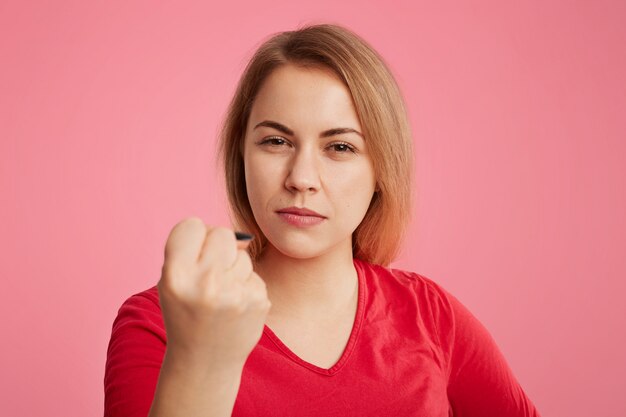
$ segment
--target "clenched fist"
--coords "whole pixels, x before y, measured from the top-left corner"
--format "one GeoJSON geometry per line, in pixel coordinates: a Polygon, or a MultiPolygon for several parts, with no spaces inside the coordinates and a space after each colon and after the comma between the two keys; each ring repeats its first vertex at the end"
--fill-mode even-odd
{"type": "Polygon", "coordinates": [[[228,228],[207,226],[200,218],[190,217],[176,224],[170,233],[165,248],[165,255],[161,278],[157,286],[167,335],[167,354],[183,357],[195,365],[217,367],[242,366],[260,338],[267,315],[271,306],[264,281],[253,270],[251,259],[245,249],[248,243],[237,241],[234,232],[228,228]]]}

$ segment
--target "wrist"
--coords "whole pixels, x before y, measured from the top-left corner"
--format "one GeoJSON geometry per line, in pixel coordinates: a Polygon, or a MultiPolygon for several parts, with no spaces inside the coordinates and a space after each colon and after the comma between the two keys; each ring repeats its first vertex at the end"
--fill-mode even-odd
{"type": "Polygon", "coordinates": [[[232,374],[241,375],[246,361],[226,360],[210,353],[193,351],[193,350],[175,348],[168,346],[164,355],[162,368],[166,368],[168,371],[181,372],[188,374],[194,374],[198,376],[220,374],[227,375],[232,374]]]}

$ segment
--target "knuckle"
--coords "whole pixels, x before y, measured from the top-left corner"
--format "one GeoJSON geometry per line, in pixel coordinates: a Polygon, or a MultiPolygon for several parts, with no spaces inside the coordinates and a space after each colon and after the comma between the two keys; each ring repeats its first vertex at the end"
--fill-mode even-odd
{"type": "Polygon", "coordinates": [[[253,281],[264,288],[266,288],[266,284],[264,279],[254,271],[252,271],[251,276],[252,274],[251,280],[253,281]]]}
{"type": "Polygon", "coordinates": [[[215,228],[211,230],[210,235],[214,238],[219,240],[222,242],[226,240],[230,240],[235,241],[235,236],[233,231],[225,227],[216,227],[215,228]]]}
{"type": "Polygon", "coordinates": [[[270,300],[268,299],[267,299],[263,301],[260,306],[261,311],[266,312],[268,312],[271,308],[272,305],[270,300]]]}
{"type": "Polygon", "coordinates": [[[175,282],[188,280],[191,274],[184,268],[176,262],[169,261],[164,263],[162,268],[161,275],[161,279],[166,282],[172,284],[175,282]]]}
{"type": "Polygon", "coordinates": [[[165,244],[165,259],[173,257],[180,248],[181,242],[187,242],[190,240],[196,240],[205,236],[206,232],[206,226],[200,218],[196,217],[190,217],[192,218],[187,218],[177,223],[170,231],[165,244]]]}
{"type": "Polygon", "coordinates": [[[239,267],[240,267],[244,276],[247,277],[253,272],[253,265],[251,259],[246,251],[241,249],[237,251],[239,255],[237,262],[239,263],[239,267]]]}
{"type": "Polygon", "coordinates": [[[167,280],[164,280],[162,277],[157,284],[157,289],[160,297],[166,296],[167,297],[174,292],[173,290],[172,283],[167,280]]]}
{"type": "Polygon", "coordinates": [[[168,280],[172,279],[171,278],[174,274],[173,270],[174,270],[173,262],[169,261],[165,261],[163,265],[161,271],[161,275],[162,279],[168,280]]]}
{"type": "Polygon", "coordinates": [[[265,295],[261,293],[257,293],[254,298],[251,304],[253,305],[256,310],[265,311],[269,310],[271,306],[271,303],[269,299],[265,295]]]}
{"type": "Polygon", "coordinates": [[[165,262],[162,268],[161,275],[159,282],[159,286],[166,288],[171,289],[175,278],[176,274],[172,265],[168,262],[165,262]]]}
{"type": "Polygon", "coordinates": [[[205,229],[206,227],[202,219],[198,217],[187,217],[176,224],[172,229],[170,233],[170,237],[174,235],[182,234],[186,234],[186,232],[190,230],[205,229]]]}
{"type": "Polygon", "coordinates": [[[200,218],[196,216],[185,217],[181,222],[180,220],[179,225],[185,225],[197,227],[200,226],[205,226],[204,221],[200,218]]]}
{"type": "Polygon", "coordinates": [[[196,285],[196,289],[197,293],[202,295],[202,298],[210,301],[217,297],[219,293],[223,290],[220,285],[219,281],[212,270],[205,270],[203,274],[197,279],[196,285]]]}
{"type": "Polygon", "coordinates": [[[249,290],[250,298],[256,302],[267,300],[268,296],[266,287],[265,283],[261,280],[250,281],[249,290]]]}

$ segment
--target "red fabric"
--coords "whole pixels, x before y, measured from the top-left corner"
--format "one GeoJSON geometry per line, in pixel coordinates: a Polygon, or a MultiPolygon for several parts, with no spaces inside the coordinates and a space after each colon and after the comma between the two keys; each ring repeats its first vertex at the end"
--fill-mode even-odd
{"type": "MultiPolygon", "coordinates": [[[[378,416],[426,416],[430,417],[465,416],[495,417],[540,416],[518,383],[493,339],[485,328],[457,299],[428,278],[418,274],[369,264],[355,259],[354,263],[359,276],[359,298],[356,318],[349,341],[339,361],[329,369],[322,369],[299,358],[285,346],[267,326],[245,365],[233,413],[235,417],[264,416],[378,416]]],[[[147,416],[152,400],[166,344],[166,339],[156,286],[131,297],[123,303],[114,322],[108,350],[105,374],[105,417],[147,416]]]]}

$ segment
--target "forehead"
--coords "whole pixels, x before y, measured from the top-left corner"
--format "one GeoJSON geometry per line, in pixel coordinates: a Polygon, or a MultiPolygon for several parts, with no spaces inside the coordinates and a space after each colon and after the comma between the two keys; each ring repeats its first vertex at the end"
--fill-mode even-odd
{"type": "Polygon", "coordinates": [[[266,119],[272,119],[293,126],[310,124],[318,126],[333,127],[337,124],[350,125],[345,127],[361,128],[351,94],[348,88],[332,70],[325,68],[308,68],[287,64],[276,69],[266,78],[258,92],[253,105],[248,123],[248,127],[254,123],[266,119]]]}

